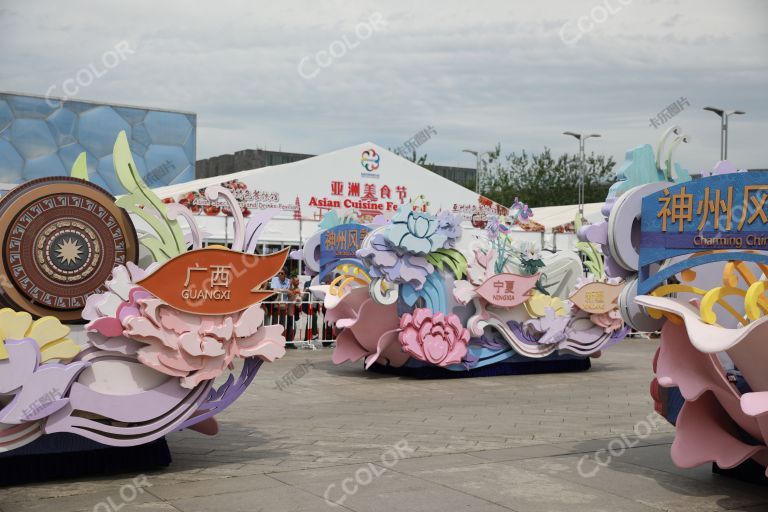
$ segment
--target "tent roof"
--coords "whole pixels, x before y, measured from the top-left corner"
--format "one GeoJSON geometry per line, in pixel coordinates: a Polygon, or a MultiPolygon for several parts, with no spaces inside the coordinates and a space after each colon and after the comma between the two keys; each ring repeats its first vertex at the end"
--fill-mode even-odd
{"type": "MultiPolygon", "coordinates": [[[[577,205],[564,205],[562,206],[553,206],[533,208],[533,220],[544,225],[547,232],[556,227],[572,221],[576,218],[579,209],[577,205]]],[[[589,223],[597,223],[604,219],[601,212],[604,202],[598,203],[588,203],[584,205],[584,216],[589,223]]]]}

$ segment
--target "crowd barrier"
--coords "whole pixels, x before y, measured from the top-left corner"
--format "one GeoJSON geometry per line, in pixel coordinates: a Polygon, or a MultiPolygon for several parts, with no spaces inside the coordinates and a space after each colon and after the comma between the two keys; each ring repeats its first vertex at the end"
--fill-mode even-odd
{"type": "Polygon", "coordinates": [[[265,313],[265,325],[282,325],[284,329],[284,335],[286,339],[286,345],[301,348],[315,349],[320,347],[334,345],[336,337],[336,327],[325,322],[325,307],[322,301],[311,299],[298,302],[277,301],[265,301],[261,303],[265,313]]]}

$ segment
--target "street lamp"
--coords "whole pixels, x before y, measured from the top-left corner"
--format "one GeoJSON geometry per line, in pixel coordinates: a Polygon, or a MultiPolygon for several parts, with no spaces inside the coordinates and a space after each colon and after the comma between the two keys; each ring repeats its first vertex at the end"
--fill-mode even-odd
{"type": "Polygon", "coordinates": [[[703,110],[710,111],[720,116],[721,120],[721,139],[720,160],[727,160],[728,133],[728,118],[732,115],[742,115],[747,113],[745,111],[735,110],[728,111],[714,107],[704,107],[703,110]]]}
{"type": "Polygon", "coordinates": [[[584,175],[586,170],[585,153],[585,141],[590,138],[602,137],[600,134],[592,134],[586,135],[570,131],[567,131],[562,134],[576,138],[579,142],[579,155],[581,171],[579,178],[578,189],[579,215],[581,220],[583,219],[584,189],[584,175]]]}
{"type": "Polygon", "coordinates": [[[475,186],[475,190],[479,195],[480,191],[480,178],[482,158],[485,155],[490,154],[490,151],[486,151],[482,152],[477,151],[468,149],[464,149],[461,151],[475,155],[476,159],[476,167],[475,186]]]}

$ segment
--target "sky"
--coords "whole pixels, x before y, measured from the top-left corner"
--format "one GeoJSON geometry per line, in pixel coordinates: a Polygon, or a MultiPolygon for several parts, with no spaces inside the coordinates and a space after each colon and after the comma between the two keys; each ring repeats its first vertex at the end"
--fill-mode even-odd
{"type": "Polygon", "coordinates": [[[92,65],[101,77],[69,87],[71,98],[189,111],[197,113],[197,159],[254,148],[317,154],[369,141],[394,149],[428,126],[436,132],[417,149],[433,163],[473,167],[476,160],[461,149],[488,150],[501,143],[502,152],[553,150],[556,154],[576,151],[578,142],[561,134],[565,130],[603,134],[587,142],[587,150],[612,156],[621,163],[627,150],[646,142],[655,146],[666,129],[678,124],[691,141],[677,149],[676,160],[693,172],[711,168],[719,158],[719,118],[701,109],[706,106],[745,110],[748,114],[730,118],[729,159],[741,168],[768,168],[768,0],[667,0],[437,1],[262,1],[218,0],[214,2],[166,1],[0,0],[0,90],[61,96],[64,83],[92,65]],[[681,111],[663,123],[655,116],[677,102],[681,111]],[[104,55],[123,49],[118,64],[104,55]]]}

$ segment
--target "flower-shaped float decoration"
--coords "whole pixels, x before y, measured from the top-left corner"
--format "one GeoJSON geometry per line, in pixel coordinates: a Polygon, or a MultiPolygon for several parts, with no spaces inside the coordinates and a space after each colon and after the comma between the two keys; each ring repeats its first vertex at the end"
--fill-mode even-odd
{"type": "Polygon", "coordinates": [[[380,217],[372,224],[364,226],[325,219],[318,234],[295,256],[304,260],[306,267],[317,272],[311,289],[324,298],[328,312],[326,318],[340,329],[333,357],[335,364],[364,359],[366,368],[376,365],[415,368],[434,366],[458,373],[505,361],[523,362],[541,358],[582,359],[624,337],[623,323],[618,329],[614,318],[593,317],[587,312],[582,312],[568,299],[583,271],[578,255],[564,252],[544,259],[535,243],[515,241],[516,224],[533,216],[530,208],[517,200],[505,218],[494,216],[487,220],[485,232],[469,234],[460,226],[464,220],[460,214],[442,211],[434,215],[417,202],[401,206],[390,221],[380,217]],[[365,237],[349,236],[366,229],[365,237]],[[351,250],[349,240],[359,241],[351,250]],[[344,248],[338,249],[339,239],[344,241],[344,248]]]}
{"type": "Polygon", "coordinates": [[[129,193],[115,202],[152,229],[139,237],[156,261],[144,270],[131,262],[115,267],[103,293],[90,294],[83,310],[87,341],[79,346],[66,337],[70,330],[49,316],[32,323],[29,314],[0,310],[0,367],[0,451],[16,448],[43,434],[58,432],[74,433],[105,444],[127,446],[146,443],[179,429],[190,428],[211,435],[219,430],[213,416],[234,402],[247,388],[262,363],[281,357],[285,352],[281,326],[263,326],[264,314],[259,302],[272,294],[258,288],[278,272],[287,257],[287,250],[265,256],[253,254],[260,230],[273,212],[254,216],[247,226],[230,190],[215,185],[205,191],[210,201],[226,203],[235,219],[235,238],[231,249],[212,246],[204,248],[193,214],[182,205],[162,203],[139,177],[123,132],[115,143],[113,158],[117,178],[129,193]],[[237,358],[244,360],[239,375],[232,373],[237,358]],[[178,220],[185,219],[190,234],[185,237],[178,220]],[[213,382],[228,373],[228,378],[216,388],[213,382]]]}
{"type": "Polygon", "coordinates": [[[655,378],[651,387],[657,410],[677,427],[671,453],[673,463],[686,469],[713,461],[722,469],[733,468],[751,460],[763,467],[768,467],[768,379],[765,371],[768,355],[764,341],[768,317],[768,284],[767,219],[763,210],[764,192],[760,192],[768,179],[768,173],[742,173],[720,162],[717,171],[702,179],[678,185],[670,184],[641,198],[642,215],[640,225],[639,272],[635,302],[652,321],[661,324],[661,344],[654,361],[655,378]],[[665,206],[680,197],[687,197],[694,206],[691,216],[675,220],[675,211],[665,206]],[[718,197],[730,197],[721,210],[718,197]],[[680,395],[682,406],[668,399],[680,395]],[[728,201],[740,208],[728,208],[728,201]]]}
{"type": "MultiPolygon", "coordinates": [[[[733,468],[751,460],[764,467],[768,467],[768,382],[764,376],[768,358],[763,341],[768,307],[766,276],[768,271],[765,219],[762,204],[767,173],[741,173],[730,162],[719,162],[712,172],[702,172],[703,179],[692,181],[685,170],[676,165],[675,173],[670,158],[677,144],[687,141],[678,126],[670,128],[661,139],[656,159],[649,145],[633,149],[619,172],[621,180],[611,188],[602,212],[606,221],[580,229],[581,240],[600,245],[605,256],[606,275],[627,280],[617,299],[622,319],[638,331],[661,331],[661,342],[652,365],[656,376],[650,387],[657,411],[677,427],[671,453],[674,464],[686,468],[714,462],[722,469],[733,468]],[[661,164],[662,147],[674,136],[665,164],[661,164]],[[690,216],[678,207],[691,204],[690,216]]],[[[609,326],[608,318],[597,322],[609,326]]]]}

